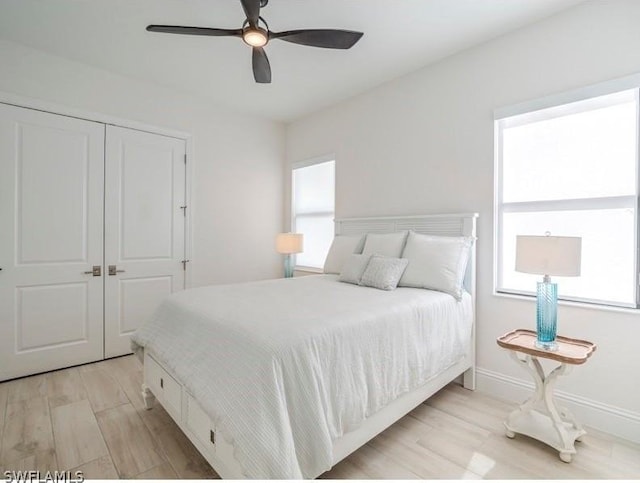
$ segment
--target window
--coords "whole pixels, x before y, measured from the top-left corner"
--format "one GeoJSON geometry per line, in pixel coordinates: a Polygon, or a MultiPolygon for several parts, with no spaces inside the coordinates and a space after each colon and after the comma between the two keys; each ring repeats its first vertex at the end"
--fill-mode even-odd
{"type": "Polygon", "coordinates": [[[496,175],[497,267],[496,290],[504,293],[533,294],[539,276],[515,272],[515,235],[543,235],[548,232],[555,236],[582,236],[582,264],[581,277],[559,278],[559,297],[563,299],[632,307],[637,307],[637,294],[638,120],[638,89],[632,89],[502,118],[496,121],[496,175]]]}
{"type": "Polygon", "coordinates": [[[292,231],[304,234],[304,252],[296,256],[296,266],[322,269],[334,235],[335,185],[335,161],[325,159],[321,161],[302,163],[294,166],[292,174],[292,231]]]}

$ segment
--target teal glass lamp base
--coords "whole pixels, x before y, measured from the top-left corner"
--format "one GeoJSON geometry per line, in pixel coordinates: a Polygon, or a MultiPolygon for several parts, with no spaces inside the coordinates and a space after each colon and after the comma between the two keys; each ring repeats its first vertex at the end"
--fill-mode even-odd
{"type": "Polygon", "coordinates": [[[284,267],[284,277],[287,278],[292,278],[294,274],[294,264],[293,257],[290,253],[285,256],[284,267]]]}
{"type": "Polygon", "coordinates": [[[557,350],[558,346],[556,341],[557,325],[557,284],[551,282],[549,277],[546,275],[543,281],[537,283],[536,325],[537,333],[537,339],[535,345],[537,348],[549,351],[557,350]]]}
{"type": "Polygon", "coordinates": [[[536,339],[535,346],[536,348],[547,351],[557,351],[558,349],[558,345],[556,341],[550,342],[541,342],[537,340],[536,339]]]}

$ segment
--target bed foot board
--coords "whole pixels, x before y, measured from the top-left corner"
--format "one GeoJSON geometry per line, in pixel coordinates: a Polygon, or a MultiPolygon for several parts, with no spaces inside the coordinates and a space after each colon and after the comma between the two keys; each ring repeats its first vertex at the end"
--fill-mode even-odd
{"type": "Polygon", "coordinates": [[[469,390],[476,390],[476,375],[475,366],[473,366],[467,370],[463,374],[463,387],[469,390]]]}
{"type": "Polygon", "coordinates": [[[155,397],[149,388],[149,387],[144,384],[143,384],[141,390],[142,397],[144,402],[144,407],[147,411],[153,408],[155,403],[156,398],[155,397]]]}

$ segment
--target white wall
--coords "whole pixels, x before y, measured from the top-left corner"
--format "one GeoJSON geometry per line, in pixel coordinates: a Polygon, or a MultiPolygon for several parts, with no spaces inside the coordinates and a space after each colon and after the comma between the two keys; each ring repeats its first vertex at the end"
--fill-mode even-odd
{"type": "Polygon", "coordinates": [[[281,275],[282,263],[274,248],[275,235],[282,230],[283,183],[281,174],[284,155],[284,126],[274,122],[231,113],[184,94],[117,75],[85,65],[60,58],[10,42],[0,40],[0,91],[39,99],[71,107],[192,133],[194,142],[192,203],[193,227],[193,248],[191,281],[193,286],[276,277],[281,275]]]}
{"type": "MultiPolygon", "coordinates": [[[[479,212],[478,355],[480,389],[516,398],[525,396],[521,385],[528,378],[495,343],[496,337],[516,327],[535,328],[535,302],[493,296],[493,109],[622,76],[640,72],[640,2],[633,0],[594,1],[459,54],[331,108],[291,123],[287,129],[287,157],[288,163],[336,152],[336,211],[337,217],[435,213],[479,212]]],[[[559,333],[595,341],[599,348],[591,360],[557,385],[587,423],[640,441],[640,313],[564,306],[559,309],[559,333]]]]}

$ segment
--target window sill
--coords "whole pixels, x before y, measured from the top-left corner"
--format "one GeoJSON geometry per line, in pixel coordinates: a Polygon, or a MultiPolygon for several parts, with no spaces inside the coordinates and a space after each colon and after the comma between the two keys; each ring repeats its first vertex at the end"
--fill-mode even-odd
{"type": "Polygon", "coordinates": [[[311,267],[299,266],[294,266],[294,271],[304,272],[318,274],[323,274],[324,272],[322,268],[311,267]]]}
{"type": "MultiPolygon", "coordinates": [[[[619,313],[634,315],[640,314],[640,309],[631,307],[624,307],[600,304],[579,302],[575,301],[559,300],[557,305],[583,309],[619,313]]],[[[527,301],[535,304],[536,298],[535,296],[520,295],[516,294],[497,292],[494,290],[492,295],[499,298],[515,300],[527,301]]]]}

